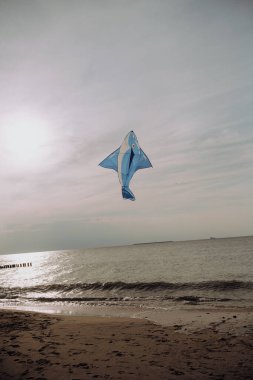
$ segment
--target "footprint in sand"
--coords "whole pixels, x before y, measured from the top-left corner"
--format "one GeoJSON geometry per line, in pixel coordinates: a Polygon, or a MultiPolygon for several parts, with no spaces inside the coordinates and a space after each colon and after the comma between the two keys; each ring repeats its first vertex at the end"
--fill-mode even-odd
{"type": "Polygon", "coordinates": [[[46,365],[51,363],[49,360],[45,359],[40,359],[36,361],[37,364],[42,365],[46,365]]]}
{"type": "Polygon", "coordinates": [[[90,367],[87,363],[83,362],[81,362],[81,363],[73,365],[73,367],[81,368],[85,369],[89,369],[90,367]]]}
{"type": "Polygon", "coordinates": [[[7,351],[7,354],[10,356],[19,356],[22,354],[20,352],[14,351],[7,351]]]}

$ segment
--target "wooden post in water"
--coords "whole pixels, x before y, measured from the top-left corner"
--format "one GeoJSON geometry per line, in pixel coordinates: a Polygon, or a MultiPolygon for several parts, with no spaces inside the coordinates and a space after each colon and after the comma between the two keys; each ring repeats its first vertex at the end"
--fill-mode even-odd
{"type": "Polygon", "coordinates": [[[30,263],[22,263],[12,264],[8,264],[0,265],[0,269],[18,268],[23,267],[30,267],[32,266],[32,262],[28,262],[30,263]]]}

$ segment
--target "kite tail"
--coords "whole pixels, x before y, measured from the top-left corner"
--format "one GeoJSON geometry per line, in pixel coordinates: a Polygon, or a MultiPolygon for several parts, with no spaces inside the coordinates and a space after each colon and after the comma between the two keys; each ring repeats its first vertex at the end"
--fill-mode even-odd
{"type": "Polygon", "coordinates": [[[133,193],[132,192],[129,187],[125,186],[123,186],[122,189],[122,196],[124,199],[128,199],[132,201],[135,201],[135,197],[133,193]]]}

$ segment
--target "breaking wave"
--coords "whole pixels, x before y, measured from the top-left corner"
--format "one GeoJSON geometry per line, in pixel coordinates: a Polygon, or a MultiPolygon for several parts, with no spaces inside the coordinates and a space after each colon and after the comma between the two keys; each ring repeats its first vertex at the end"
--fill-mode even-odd
{"type": "Polygon", "coordinates": [[[105,300],[114,301],[133,299],[135,298],[146,299],[158,298],[163,299],[174,299],[178,301],[197,301],[202,298],[230,300],[231,294],[237,294],[241,291],[251,292],[253,289],[253,282],[235,281],[215,281],[180,283],[160,282],[135,282],[131,283],[121,282],[105,282],[61,284],[40,285],[28,287],[0,287],[0,299],[6,299],[13,300],[22,298],[44,302],[57,301],[73,301],[77,302],[88,301],[101,301],[105,300]]]}
{"type": "Polygon", "coordinates": [[[240,281],[232,280],[234,281],[208,281],[192,283],[193,282],[185,283],[154,282],[137,282],[129,283],[117,281],[118,282],[109,282],[101,283],[103,282],[85,283],[61,284],[40,285],[28,287],[9,287],[11,288],[0,287],[0,292],[8,289],[13,291],[34,292],[39,292],[60,291],[67,292],[75,290],[96,290],[100,291],[109,290],[132,290],[149,291],[170,290],[193,289],[222,290],[249,289],[253,289],[253,282],[249,281],[248,282],[240,281]]]}

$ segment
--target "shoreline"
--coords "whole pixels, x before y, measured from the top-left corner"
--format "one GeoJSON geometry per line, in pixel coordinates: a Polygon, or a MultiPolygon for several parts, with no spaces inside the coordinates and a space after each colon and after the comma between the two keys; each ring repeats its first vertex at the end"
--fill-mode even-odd
{"type": "Polygon", "coordinates": [[[114,316],[71,316],[34,312],[0,309],[0,378],[7,379],[55,379],[136,379],[202,379],[249,379],[253,377],[252,351],[253,347],[253,321],[252,312],[244,312],[233,309],[228,311],[197,310],[193,313],[189,310],[184,310],[183,314],[178,310],[167,311],[169,325],[156,324],[145,319],[114,316]],[[197,312],[200,317],[196,325],[193,320],[197,318],[197,312]]]}
{"type": "Polygon", "coordinates": [[[253,326],[253,305],[221,305],[220,303],[192,305],[188,304],[173,306],[169,308],[157,307],[150,307],[146,305],[133,306],[125,305],[104,305],[63,303],[59,304],[45,304],[35,305],[0,306],[0,312],[4,311],[40,313],[53,316],[74,317],[88,317],[116,318],[139,319],[148,321],[155,324],[167,327],[172,327],[176,325],[182,326],[182,330],[186,332],[192,332],[207,328],[211,323],[223,331],[232,329],[239,333],[251,333],[253,330],[247,326],[253,326]]]}

